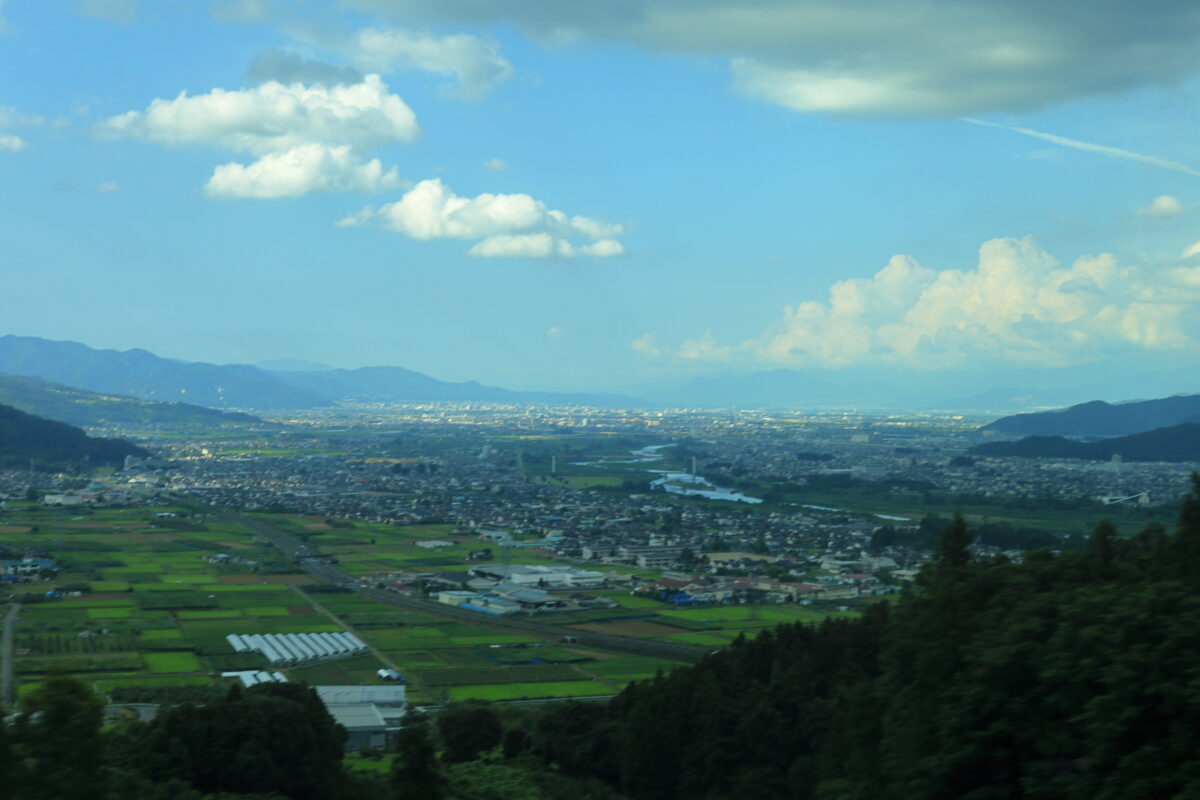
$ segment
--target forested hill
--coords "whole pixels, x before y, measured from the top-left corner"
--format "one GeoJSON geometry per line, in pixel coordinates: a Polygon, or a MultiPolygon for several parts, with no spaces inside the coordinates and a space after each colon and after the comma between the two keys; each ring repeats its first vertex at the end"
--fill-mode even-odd
{"type": "Polygon", "coordinates": [[[0,374],[0,402],[27,412],[73,425],[89,427],[176,427],[201,426],[208,428],[268,424],[258,418],[245,413],[229,412],[184,403],[150,401],[118,395],[99,393],[33,378],[0,374]]]}
{"type": "Polygon", "coordinates": [[[1115,404],[1099,401],[1084,403],[1062,410],[1020,414],[1001,418],[980,429],[1020,435],[1065,436],[1123,436],[1171,426],[1185,422],[1200,422],[1200,395],[1179,395],[1160,399],[1115,404]]]}
{"type": "Polygon", "coordinates": [[[58,466],[86,461],[94,466],[105,464],[121,464],[127,454],[142,457],[150,456],[149,452],[124,440],[93,438],[73,426],[35,416],[6,405],[0,405],[0,464],[27,467],[32,459],[38,467],[58,466]]]}
{"type": "Polygon", "coordinates": [[[970,452],[974,455],[1004,457],[1011,456],[1038,458],[1064,458],[1098,460],[1107,460],[1118,454],[1126,461],[1144,461],[1177,462],[1200,461],[1200,424],[1186,423],[1143,433],[1093,442],[1082,442],[1057,436],[1030,436],[1014,442],[990,442],[973,447],[970,452]]]}
{"type": "Polygon", "coordinates": [[[828,622],[817,628],[789,625],[734,644],[696,666],[629,687],[607,706],[558,706],[538,722],[541,756],[567,774],[597,775],[635,800],[770,798],[801,800],[987,800],[1006,798],[1070,800],[1160,800],[1200,797],[1200,496],[1195,492],[1187,500],[1174,535],[1152,526],[1129,540],[1118,540],[1110,525],[1097,528],[1087,551],[1055,555],[1039,550],[1019,566],[1002,559],[970,560],[968,531],[959,519],[942,536],[938,560],[923,571],[917,587],[893,607],[879,603],[861,620],[828,622]]]}

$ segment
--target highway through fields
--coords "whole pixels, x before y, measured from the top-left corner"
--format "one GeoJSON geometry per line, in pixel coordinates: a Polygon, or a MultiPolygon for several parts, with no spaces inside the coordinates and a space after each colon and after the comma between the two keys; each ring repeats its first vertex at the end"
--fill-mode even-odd
{"type": "Polygon", "coordinates": [[[262,521],[229,512],[220,512],[224,521],[242,525],[271,543],[289,557],[296,560],[313,575],[330,584],[346,586],[360,595],[384,604],[405,608],[474,624],[516,630],[562,641],[568,637],[581,646],[629,654],[689,662],[695,662],[711,651],[708,647],[584,631],[536,622],[527,617],[519,618],[484,615],[478,612],[407,596],[391,591],[363,585],[311,549],[297,538],[262,521]]]}
{"type": "Polygon", "coordinates": [[[0,708],[11,708],[13,701],[14,639],[16,624],[20,605],[14,602],[10,604],[3,622],[3,630],[0,634],[0,708]]]}

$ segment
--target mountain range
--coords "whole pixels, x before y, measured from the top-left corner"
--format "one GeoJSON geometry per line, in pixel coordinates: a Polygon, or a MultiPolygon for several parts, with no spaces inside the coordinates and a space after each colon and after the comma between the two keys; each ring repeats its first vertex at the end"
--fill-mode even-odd
{"type": "Polygon", "coordinates": [[[970,449],[972,455],[999,457],[1008,456],[1039,458],[1063,458],[1097,460],[1107,460],[1118,454],[1125,461],[1179,462],[1200,461],[1200,424],[1186,423],[1120,437],[1115,437],[1093,442],[1083,442],[1059,436],[1029,436],[1018,441],[985,443],[970,449]]]}
{"type": "Polygon", "coordinates": [[[1188,422],[1200,422],[1200,395],[1180,395],[1160,399],[1113,404],[1102,401],[1093,401],[1054,411],[1019,414],[1001,418],[985,426],[980,430],[1013,435],[1100,437],[1122,436],[1144,432],[1188,422]]]}
{"type": "Polygon", "coordinates": [[[280,410],[329,407],[348,402],[420,403],[437,401],[647,407],[820,409],[825,408],[934,409],[983,412],[1036,409],[1100,397],[1124,399],[1200,390],[1200,369],[1133,373],[1120,371],[1120,381],[1097,382],[1095,366],[1049,370],[1010,370],[945,373],[894,368],[830,370],[772,370],[747,374],[694,377],[682,383],[638,387],[633,394],[518,391],[474,382],[447,382],[399,366],[372,366],[355,369],[338,369],[298,359],[280,359],[254,364],[220,365],[163,358],[145,350],[98,350],[79,343],[9,335],[0,337],[0,373],[35,378],[104,394],[222,409],[280,410]]]}
{"type": "Polygon", "coordinates": [[[472,382],[450,383],[399,367],[368,367],[352,370],[328,370],[310,369],[275,372],[250,365],[221,365],[165,359],[141,349],[123,351],[94,349],[79,343],[9,335],[0,337],[0,373],[41,379],[97,392],[155,401],[181,402],[221,409],[253,409],[266,410],[320,408],[350,401],[383,402],[432,402],[436,401],[575,404],[606,406],[638,405],[640,401],[618,395],[513,391],[472,382]]]}

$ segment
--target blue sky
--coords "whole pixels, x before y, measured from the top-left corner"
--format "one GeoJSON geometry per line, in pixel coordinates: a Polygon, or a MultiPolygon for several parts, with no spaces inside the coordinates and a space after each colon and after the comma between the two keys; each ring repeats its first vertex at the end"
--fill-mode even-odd
{"type": "Polygon", "coordinates": [[[824,0],[648,0],[642,4],[386,0],[321,3],[6,0],[0,4],[0,271],[0,331],[221,363],[294,357],[347,367],[395,363],[442,378],[544,389],[607,388],[779,367],[833,371],[1048,368],[1123,360],[1169,368],[1200,361],[1200,225],[1200,142],[1194,137],[1200,16],[1169,3],[997,3],[845,4],[824,0]]]}

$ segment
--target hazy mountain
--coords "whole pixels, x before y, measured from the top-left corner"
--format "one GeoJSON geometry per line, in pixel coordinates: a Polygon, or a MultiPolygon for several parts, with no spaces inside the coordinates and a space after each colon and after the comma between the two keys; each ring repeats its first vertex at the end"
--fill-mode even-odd
{"type": "Polygon", "coordinates": [[[41,467],[88,461],[91,465],[110,464],[121,464],[127,455],[143,457],[150,456],[149,452],[124,440],[92,438],[78,428],[61,422],[45,419],[6,405],[0,405],[0,463],[24,468],[32,460],[41,467]]]}
{"type": "Polygon", "coordinates": [[[117,395],[98,393],[37,379],[0,374],[0,402],[32,414],[82,427],[126,427],[203,426],[208,428],[230,425],[266,424],[261,420],[248,414],[223,411],[189,404],[149,401],[117,395]]]}
{"type": "Polygon", "coordinates": [[[1086,368],[925,371],[887,367],[863,367],[834,370],[800,370],[780,369],[747,374],[696,377],[675,388],[648,387],[644,394],[666,405],[699,407],[817,408],[840,407],[1009,412],[1066,406],[1099,397],[1122,400],[1200,390],[1200,369],[1135,373],[1113,367],[1111,380],[1096,380],[1097,368],[1090,364],[1086,368]]]}
{"type": "Polygon", "coordinates": [[[292,358],[279,358],[258,362],[255,366],[265,370],[276,372],[326,372],[334,370],[334,367],[316,362],[292,358]]]}
{"type": "Polygon", "coordinates": [[[980,429],[1015,435],[1083,436],[1120,436],[1152,430],[1178,424],[1200,414],[1200,395],[1182,395],[1160,399],[1113,404],[1102,401],[1087,402],[1062,410],[1021,414],[1002,418],[980,429]]]}
{"type": "Polygon", "coordinates": [[[779,369],[745,375],[697,377],[675,390],[661,393],[654,398],[670,405],[688,407],[744,407],[807,408],[834,405],[893,405],[895,398],[892,388],[877,384],[838,385],[806,373],[792,370],[779,369]]]}
{"type": "Polygon", "coordinates": [[[482,385],[474,381],[458,383],[441,381],[424,374],[400,367],[378,366],[348,370],[281,372],[274,373],[281,381],[299,390],[315,393],[334,401],[419,402],[476,402],[578,404],[608,406],[640,405],[644,402],[620,395],[575,393],[523,392],[482,385]]]}
{"type": "Polygon", "coordinates": [[[973,447],[970,454],[985,456],[1008,456],[1107,460],[1118,454],[1126,461],[1161,461],[1165,462],[1200,461],[1200,424],[1187,423],[1135,434],[1092,442],[1083,442],[1058,436],[1030,436],[1014,442],[990,442],[973,447]]]}
{"type": "Polygon", "coordinates": [[[78,343],[9,335],[0,337],[0,373],[39,378],[97,392],[117,394],[150,400],[185,402],[217,408],[299,408],[326,405],[327,399],[286,384],[271,373],[249,365],[219,365],[177,361],[160,357],[141,349],[123,351],[94,349],[78,343]]]}
{"type": "Polygon", "coordinates": [[[401,367],[369,367],[352,370],[308,370],[276,372],[249,365],[218,365],[165,359],[141,349],[122,351],[94,349],[81,344],[10,335],[0,337],[0,373],[36,378],[94,391],[157,401],[185,402],[216,408],[286,409],[329,406],[341,401],[412,402],[444,401],[605,405],[610,406],[640,405],[644,402],[617,395],[520,392],[468,382],[451,384],[401,367]]]}

